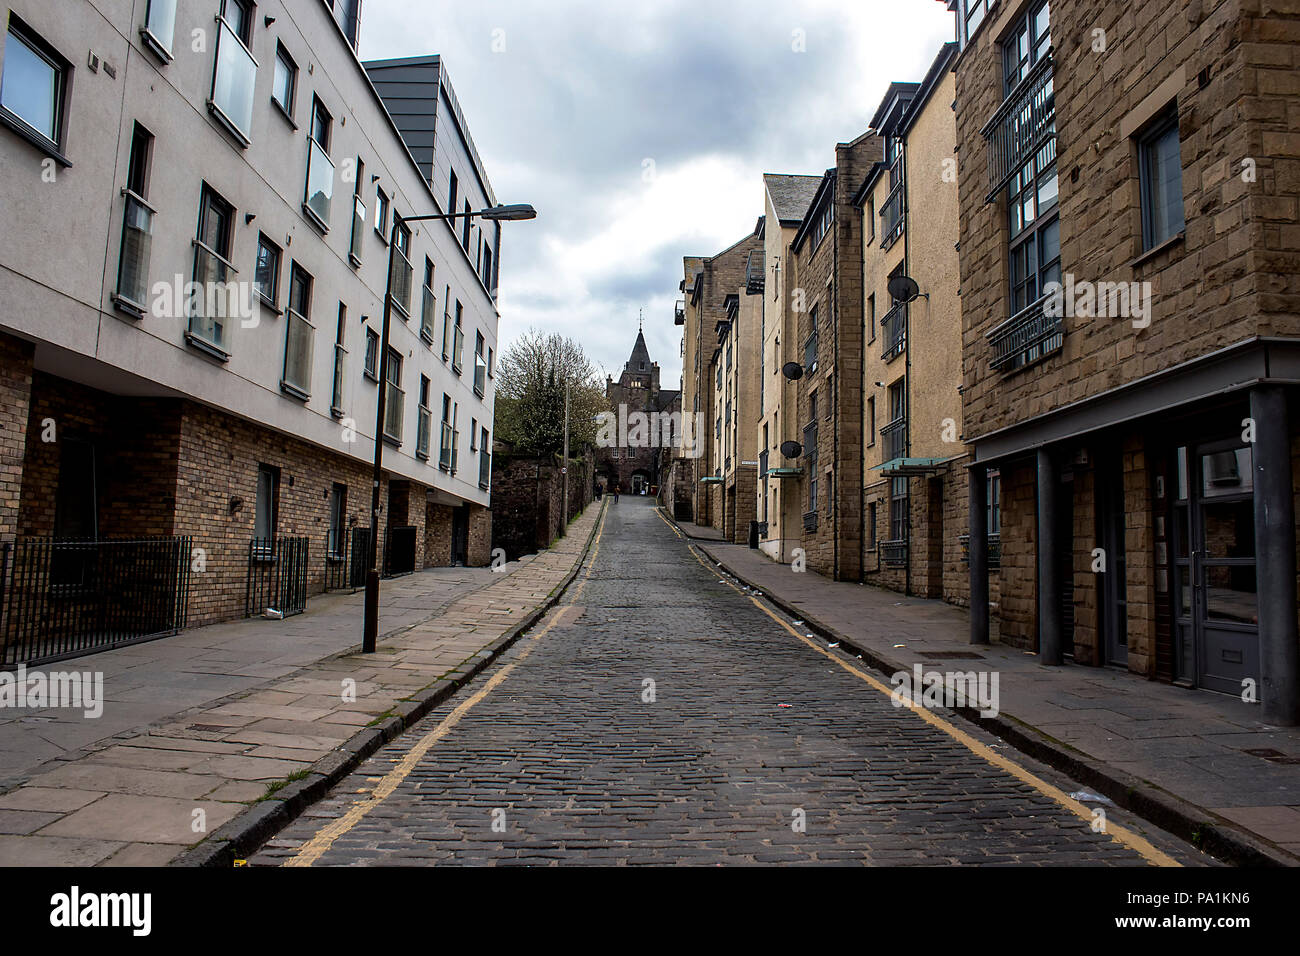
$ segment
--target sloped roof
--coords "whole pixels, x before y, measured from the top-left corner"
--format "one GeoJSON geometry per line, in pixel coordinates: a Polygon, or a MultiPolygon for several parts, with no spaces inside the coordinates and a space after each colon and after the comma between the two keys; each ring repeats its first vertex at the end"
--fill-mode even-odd
{"type": "Polygon", "coordinates": [[[822,176],[793,175],[785,174],[764,174],[764,183],[778,217],[783,225],[796,224],[802,220],[822,180],[822,176]]]}
{"type": "Polygon", "coordinates": [[[651,362],[646,343],[642,332],[639,331],[631,355],[625,368],[634,371],[650,368],[651,362]]]}

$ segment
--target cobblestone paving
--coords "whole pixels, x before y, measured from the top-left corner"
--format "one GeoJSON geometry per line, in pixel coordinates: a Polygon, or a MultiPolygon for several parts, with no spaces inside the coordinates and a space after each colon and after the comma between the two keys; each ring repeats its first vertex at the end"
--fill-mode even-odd
{"type": "MultiPolygon", "coordinates": [[[[1147,861],[1039,791],[991,763],[791,636],[743,595],[704,568],[646,501],[626,497],[610,509],[586,583],[562,599],[558,622],[538,638],[525,637],[478,681],[375,756],[252,858],[254,866],[286,863],[333,823],[339,829],[315,865],[428,864],[773,864],[777,863],[1141,865],[1147,861]],[[460,720],[427,749],[386,799],[375,801],[373,791],[416,745],[459,707],[460,720]],[[466,710],[465,703],[512,662],[517,666],[466,710]]],[[[1111,819],[1135,830],[1181,862],[1197,864],[1206,858],[1158,831],[1112,810],[1111,819]]],[[[998,745],[1001,752],[1068,792],[1082,788],[998,745]]]]}

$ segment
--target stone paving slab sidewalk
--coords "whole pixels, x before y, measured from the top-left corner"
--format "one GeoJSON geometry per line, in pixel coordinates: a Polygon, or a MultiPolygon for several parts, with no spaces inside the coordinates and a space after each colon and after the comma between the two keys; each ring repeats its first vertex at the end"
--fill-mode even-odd
{"type": "Polygon", "coordinates": [[[832,581],[813,572],[796,573],[748,546],[720,542],[691,524],[677,525],[701,550],[741,582],[757,590],[816,633],[856,649],[868,663],[890,675],[920,664],[927,671],[996,671],[999,675],[1000,715],[988,720],[966,710],[964,715],[1104,795],[1222,858],[1242,862],[1300,864],[1300,729],[1268,726],[1258,719],[1259,708],[1232,697],[1155,682],[1115,669],[1076,666],[1043,667],[1035,655],[998,643],[976,648],[968,643],[968,611],[934,600],[917,599],[867,585],[832,581]]]}
{"type": "Polygon", "coordinates": [[[227,864],[257,841],[285,824],[364,757],[449,696],[533,623],[577,570],[594,536],[601,508],[597,502],[571,523],[567,534],[551,548],[506,566],[505,573],[481,569],[439,569],[382,584],[381,637],[375,655],[359,653],[362,595],[316,599],[306,614],[279,622],[252,620],[214,626],[53,666],[105,672],[105,723],[86,719],[77,711],[46,711],[37,725],[14,716],[0,725],[0,802],[0,865],[161,865],[173,862],[227,864]],[[33,747],[23,739],[34,733],[44,744],[33,747]]]}

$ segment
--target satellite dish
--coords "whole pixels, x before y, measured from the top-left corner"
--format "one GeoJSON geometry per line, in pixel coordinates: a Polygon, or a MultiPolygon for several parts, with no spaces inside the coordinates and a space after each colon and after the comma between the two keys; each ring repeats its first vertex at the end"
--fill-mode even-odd
{"type": "Polygon", "coordinates": [[[799,362],[786,362],[782,370],[783,375],[788,379],[793,381],[802,378],[804,372],[803,367],[799,362]]]}
{"type": "Polygon", "coordinates": [[[905,302],[911,302],[919,296],[919,287],[915,280],[905,275],[900,274],[892,277],[888,280],[887,289],[892,298],[896,301],[905,302]]]}
{"type": "Polygon", "coordinates": [[[801,444],[796,441],[791,440],[783,442],[780,448],[782,455],[786,458],[797,458],[801,456],[803,450],[801,444]]]}

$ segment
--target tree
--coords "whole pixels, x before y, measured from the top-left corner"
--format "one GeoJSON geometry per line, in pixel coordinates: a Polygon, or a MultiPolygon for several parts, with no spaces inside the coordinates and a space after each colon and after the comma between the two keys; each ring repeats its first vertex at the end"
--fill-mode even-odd
{"type": "Polygon", "coordinates": [[[565,384],[570,386],[570,452],[594,441],[597,430],[596,415],[609,409],[599,369],[587,358],[580,344],[556,333],[546,334],[531,328],[507,349],[498,359],[495,422],[496,437],[513,443],[518,451],[534,455],[558,455],[563,453],[565,384]]]}

